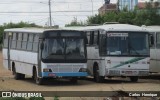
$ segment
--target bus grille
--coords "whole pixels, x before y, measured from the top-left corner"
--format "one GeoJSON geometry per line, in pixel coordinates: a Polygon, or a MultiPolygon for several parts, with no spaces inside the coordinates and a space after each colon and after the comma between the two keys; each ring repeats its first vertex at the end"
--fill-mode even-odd
{"type": "Polygon", "coordinates": [[[53,72],[79,72],[80,68],[83,68],[83,65],[53,65],[51,66],[47,66],[48,69],[49,67],[52,71],[53,72]]]}
{"type": "Polygon", "coordinates": [[[110,70],[109,73],[109,75],[120,75],[120,71],[118,70],[110,70]]]}
{"type": "Polygon", "coordinates": [[[149,75],[149,71],[139,71],[139,75],[142,76],[144,76],[149,75]]]}

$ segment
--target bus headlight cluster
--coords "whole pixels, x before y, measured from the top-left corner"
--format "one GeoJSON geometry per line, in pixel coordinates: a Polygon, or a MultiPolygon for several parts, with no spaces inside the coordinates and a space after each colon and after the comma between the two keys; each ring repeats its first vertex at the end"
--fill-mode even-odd
{"type": "Polygon", "coordinates": [[[80,68],[79,72],[87,72],[87,68],[80,68]]]}
{"type": "Polygon", "coordinates": [[[43,72],[52,72],[52,70],[47,68],[45,68],[44,67],[43,72]]]}

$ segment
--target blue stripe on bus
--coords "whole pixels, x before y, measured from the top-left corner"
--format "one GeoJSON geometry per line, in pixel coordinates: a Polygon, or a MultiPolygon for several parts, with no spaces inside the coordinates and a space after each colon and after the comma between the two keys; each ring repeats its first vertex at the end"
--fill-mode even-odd
{"type": "Polygon", "coordinates": [[[47,72],[42,72],[42,77],[50,77],[54,76],[52,77],[57,76],[62,76],[66,77],[64,76],[68,77],[69,76],[70,77],[75,76],[79,77],[77,76],[87,76],[88,75],[87,72],[72,72],[66,73],[68,72],[64,73],[65,72],[61,73],[57,73],[47,72]]]}

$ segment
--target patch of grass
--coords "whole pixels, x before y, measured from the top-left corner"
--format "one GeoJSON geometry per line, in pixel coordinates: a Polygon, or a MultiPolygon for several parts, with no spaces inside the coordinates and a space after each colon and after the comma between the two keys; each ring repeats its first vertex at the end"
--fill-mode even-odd
{"type": "Polygon", "coordinates": [[[29,100],[45,100],[44,97],[30,97],[29,100]]]}
{"type": "Polygon", "coordinates": [[[54,100],[59,100],[59,98],[60,97],[56,96],[55,95],[54,100]]]}
{"type": "Polygon", "coordinates": [[[21,97],[4,97],[6,98],[2,97],[1,96],[0,100],[27,100],[25,98],[21,97]]]}

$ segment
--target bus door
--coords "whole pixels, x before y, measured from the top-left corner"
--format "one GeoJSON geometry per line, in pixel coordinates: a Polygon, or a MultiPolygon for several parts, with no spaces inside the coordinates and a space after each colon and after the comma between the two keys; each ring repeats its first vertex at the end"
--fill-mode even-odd
{"type": "Polygon", "coordinates": [[[11,37],[12,33],[9,33],[8,36],[8,45],[7,43],[8,47],[7,45],[7,51],[8,63],[8,70],[11,70],[11,66],[10,61],[11,63],[10,57],[10,53],[11,41],[11,37]]]}
{"type": "Polygon", "coordinates": [[[38,70],[37,68],[38,74],[38,76],[41,77],[42,76],[41,71],[41,64],[42,58],[41,60],[42,56],[42,51],[44,47],[43,40],[41,39],[39,39],[38,48],[38,68],[37,66],[38,70]]]}
{"type": "Polygon", "coordinates": [[[156,43],[156,67],[155,71],[160,72],[160,32],[157,32],[156,36],[157,34],[156,43]]]}

